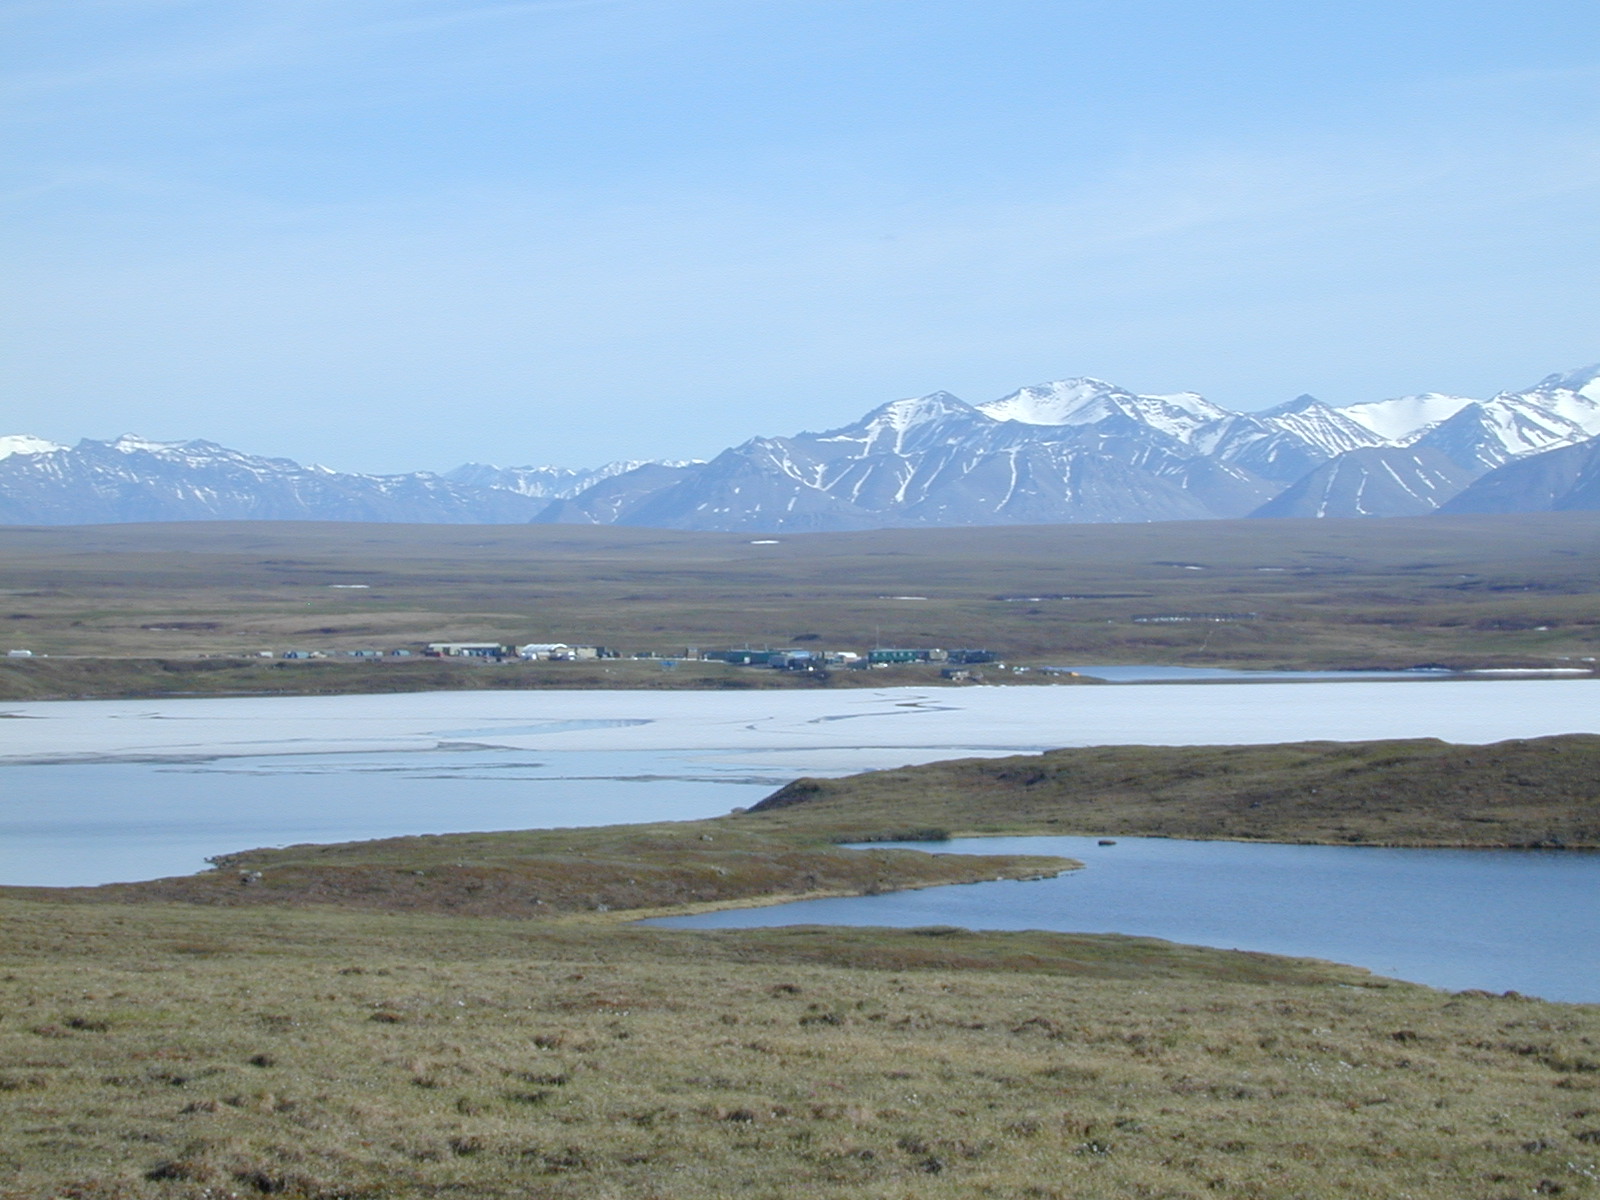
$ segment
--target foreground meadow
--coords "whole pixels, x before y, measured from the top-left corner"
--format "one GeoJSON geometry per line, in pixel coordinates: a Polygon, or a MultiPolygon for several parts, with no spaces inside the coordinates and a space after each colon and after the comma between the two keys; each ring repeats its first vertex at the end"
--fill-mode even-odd
{"type": "Polygon", "coordinates": [[[201,876],[91,889],[0,889],[0,1196],[7,1200],[195,1200],[438,1196],[671,1200],[726,1197],[1391,1198],[1454,1200],[1600,1196],[1600,1006],[1427,989],[1334,964],[1107,936],[930,928],[673,931],[628,924],[647,912],[1060,872],[1063,859],[842,848],[840,838],[937,837],[946,828],[1093,833],[1095,822],[1186,822],[1192,836],[1234,836],[1253,812],[1283,839],[1392,840],[1421,844],[1584,842],[1593,826],[1596,737],[1571,737],[1461,748],[1430,741],[1239,748],[1106,748],[799,783],[751,812],[703,822],[396,839],[235,853],[201,876]]]}
{"type": "Polygon", "coordinates": [[[953,931],[795,930],[711,934],[637,930],[588,917],[539,922],[322,911],[68,904],[2,901],[0,1001],[0,1195],[10,1198],[439,1196],[596,1197],[1485,1197],[1598,1194],[1600,1174],[1600,1009],[1481,994],[1449,995],[1325,964],[1113,938],[953,931]]]}

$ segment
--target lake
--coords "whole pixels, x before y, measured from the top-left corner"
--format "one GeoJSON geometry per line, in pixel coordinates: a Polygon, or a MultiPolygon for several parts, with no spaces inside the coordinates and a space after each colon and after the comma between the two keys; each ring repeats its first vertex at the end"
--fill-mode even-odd
{"type": "Polygon", "coordinates": [[[1600,681],[1320,682],[1216,686],[1170,684],[727,692],[550,691],[0,704],[0,883],[66,885],[148,878],[203,869],[206,856],[260,846],[423,833],[701,818],[747,806],[788,780],[975,755],[996,755],[1093,744],[1203,744],[1422,736],[1472,743],[1561,732],[1600,732],[1600,681]]]}
{"type": "Polygon", "coordinates": [[[1514,990],[1555,1000],[1600,1003],[1600,852],[1425,850],[1119,838],[1108,847],[1093,838],[965,838],[937,845],[906,843],[907,848],[944,853],[1048,853],[1079,859],[1086,868],[1050,880],[993,882],[870,896],[804,901],[761,909],[741,909],[649,922],[673,928],[733,928],[809,924],[915,927],[945,924],[977,929],[1115,932],[1187,943],[1327,959],[1366,967],[1377,973],[1449,989],[1514,990]]]}
{"type": "MultiPolygon", "coordinates": [[[[70,885],[140,879],[203,869],[207,856],[261,846],[412,834],[701,818],[744,807],[800,775],[830,775],[951,758],[1102,744],[1218,744],[1429,736],[1466,744],[1567,732],[1600,732],[1600,683],[1592,679],[1387,682],[1341,680],[1211,687],[1182,683],[760,692],[515,692],[0,704],[0,884],[70,885]]],[[[1298,916],[1258,948],[1336,958],[1386,971],[1408,962],[1346,942],[1311,943],[1298,916]]],[[[1124,923],[1133,913],[1119,900],[1102,928],[1212,944],[1243,945],[1246,927],[1225,924],[1160,932],[1124,923]]],[[[1554,934],[1530,911],[1521,940],[1596,957],[1593,926],[1554,934]]],[[[1500,983],[1488,967],[1515,958],[1516,947],[1487,930],[1470,937],[1487,948],[1483,974],[1465,985],[1539,991],[1533,982],[1500,983]]],[[[1205,870],[1174,863],[1139,880],[1138,889],[1159,895],[1158,880],[1205,870]]],[[[1333,911],[1340,892],[1366,891],[1368,883],[1330,883],[1312,907],[1333,911]]],[[[1590,856],[1527,855],[1553,875],[1590,856]]],[[[1085,895],[1108,876],[1102,868],[1061,882],[1085,895]]],[[[916,924],[975,923],[952,910],[913,919],[916,924]]],[[[1335,854],[1422,854],[1421,862],[1457,852],[1384,852],[1331,848],[1335,854]]],[[[1256,907],[1296,912],[1270,889],[1256,907]]],[[[1382,928],[1370,914],[1344,922],[1346,929],[1382,928]]],[[[943,891],[908,894],[907,903],[932,903],[943,891]]],[[[1414,907],[1454,906],[1416,893],[1414,907]]],[[[1009,897],[1036,885],[996,885],[1009,897]]],[[[1204,843],[1208,854],[1230,853],[1226,843],[1204,843]]],[[[1131,862],[1134,839],[1123,839],[1122,860],[1131,862]]],[[[1320,848],[1244,847],[1306,853],[1320,848]]],[[[1466,862],[1489,863],[1486,852],[1472,852],[1466,862]]],[[[1586,876],[1590,908],[1598,892],[1586,876]]]]}
{"type": "Polygon", "coordinates": [[[713,816],[759,801],[789,778],[647,751],[549,752],[454,749],[222,758],[210,761],[102,761],[0,766],[0,882],[50,887],[193,873],[218,852],[306,842],[339,842],[429,832],[459,832],[606,824],[713,816]]]}

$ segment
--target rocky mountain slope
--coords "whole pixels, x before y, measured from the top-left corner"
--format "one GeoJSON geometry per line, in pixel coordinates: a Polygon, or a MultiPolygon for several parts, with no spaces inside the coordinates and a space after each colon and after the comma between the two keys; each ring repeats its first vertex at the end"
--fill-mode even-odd
{"type": "Polygon", "coordinates": [[[1517,459],[1483,476],[1441,507],[1441,511],[1452,513],[1501,513],[1600,509],[1600,438],[1517,459]]]}

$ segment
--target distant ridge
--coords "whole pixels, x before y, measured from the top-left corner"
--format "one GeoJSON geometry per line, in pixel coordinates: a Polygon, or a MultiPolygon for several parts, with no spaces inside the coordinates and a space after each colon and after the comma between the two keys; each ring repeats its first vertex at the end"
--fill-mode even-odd
{"type": "Polygon", "coordinates": [[[1523,511],[1600,506],[1600,365],[1548,376],[1532,387],[1481,400],[1433,392],[1335,407],[1305,395],[1258,413],[1233,412],[1191,392],[1143,396],[1090,376],[1037,384],[977,406],[945,392],[888,402],[851,424],[819,433],[754,438],[699,462],[618,462],[592,469],[466,464],[444,474],[358,475],[243,453],[208,441],[154,442],[131,435],[68,447],[24,434],[0,437],[0,523],[65,524],[201,520],[323,520],[440,523],[578,523],[766,533],[922,526],[1132,522],[1253,517],[1385,517],[1445,511],[1523,511]]]}
{"type": "Polygon", "coordinates": [[[579,491],[598,480],[634,468],[632,462],[586,472],[558,468],[508,469],[469,465],[446,476],[425,472],[395,475],[350,474],[282,459],[252,456],[203,440],[161,443],[128,434],[111,441],[84,440],[70,448],[26,435],[0,438],[0,523],[42,525],[207,520],[320,520],[436,523],[522,523],[559,497],[579,491]]]}

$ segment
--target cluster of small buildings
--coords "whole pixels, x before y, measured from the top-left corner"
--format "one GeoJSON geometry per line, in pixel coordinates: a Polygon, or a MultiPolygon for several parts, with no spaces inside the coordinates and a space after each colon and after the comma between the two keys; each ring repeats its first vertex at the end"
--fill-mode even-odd
{"type": "Polygon", "coordinates": [[[561,643],[533,643],[521,646],[484,642],[435,642],[426,644],[420,651],[407,648],[386,650],[366,649],[335,651],[293,649],[278,654],[272,651],[258,651],[258,657],[297,660],[337,658],[368,659],[427,657],[436,658],[461,658],[496,661],[515,659],[526,660],[571,661],[621,657],[614,652],[598,646],[574,646],[561,643]]]}
{"type": "Polygon", "coordinates": [[[860,663],[861,655],[850,651],[799,650],[744,647],[730,650],[710,650],[699,653],[698,657],[707,661],[719,661],[739,666],[763,666],[774,669],[807,671],[831,667],[849,667],[860,663]]]}
{"type": "Polygon", "coordinates": [[[461,657],[500,660],[516,658],[526,661],[574,661],[621,657],[617,653],[605,647],[590,645],[571,645],[564,643],[533,643],[517,646],[494,643],[428,643],[424,652],[429,657],[461,657]]]}
{"type": "MultiPolygon", "coordinates": [[[[831,669],[879,669],[908,664],[940,665],[944,678],[968,679],[971,665],[998,663],[998,655],[985,649],[879,648],[867,651],[743,647],[724,650],[701,650],[689,647],[683,655],[661,655],[654,652],[639,652],[632,657],[676,661],[716,661],[732,665],[811,673],[831,669]]],[[[281,653],[260,650],[259,657],[295,660],[342,658],[374,660],[420,657],[465,659],[481,661],[566,662],[621,658],[621,653],[603,646],[553,642],[516,645],[488,642],[431,642],[419,651],[405,648],[388,650],[368,649],[333,651],[292,649],[281,653]]]]}
{"type": "MultiPolygon", "coordinates": [[[[850,669],[875,669],[907,664],[948,664],[965,665],[998,662],[998,656],[991,651],[978,649],[947,650],[940,648],[875,648],[864,655],[851,651],[799,650],[743,647],[738,649],[703,652],[701,658],[744,666],[765,666],[773,669],[811,671],[834,667],[850,669]]],[[[955,676],[947,669],[945,673],[948,678],[967,678],[967,671],[955,676]]]]}
{"type": "Polygon", "coordinates": [[[377,649],[362,649],[343,651],[330,651],[293,649],[278,653],[269,650],[257,651],[257,657],[266,658],[280,658],[290,660],[301,660],[339,658],[348,658],[372,660],[380,660],[386,658],[414,658],[414,651],[402,647],[386,651],[377,649]]]}

